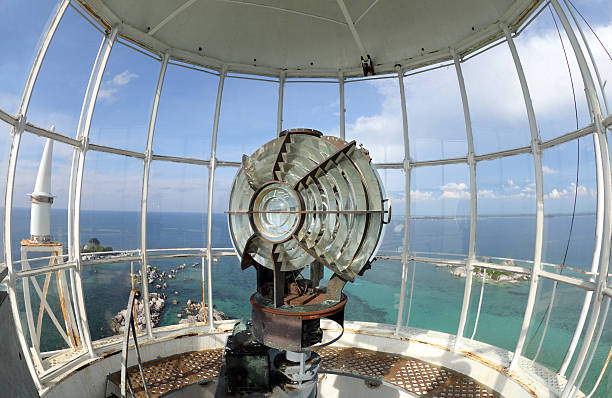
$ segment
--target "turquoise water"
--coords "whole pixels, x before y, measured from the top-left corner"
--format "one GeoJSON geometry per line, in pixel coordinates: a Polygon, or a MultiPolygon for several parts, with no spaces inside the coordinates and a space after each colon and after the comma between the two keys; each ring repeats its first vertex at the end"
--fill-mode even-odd
{"type": "MultiPolygon", "coordinates": [[[[456,334],[465,280],[454,278],[446,268],[437,268],[431,264],[417,263],[409,266],[409,278],[416,272],[409,326],[456,334]]],[[[400,291],[401,263],[396,261],[377,261],[365,275],[346,287],[345,291],[349,297],[346,319],[388,323],[396,323],[400,291]]],[[[528,281],[517,284],[486,284],[476,339],[513,351],[520,329],[529,288],[528,281]]],[[[83,281],[90,329],[93,339],[110,336],[109,322],[117,312],[125,307],[131,286],[129,262],[85,268],[83,281]]],[[[478,219],[477,255],[528,259],[533,256],[534,217],[483,217],[478,219]]],[[[556,371],[561,363],[575,327],[584,296],[580,289],[559,285],[546,338],[538,362],[556,371]]],[[[249,298],[255,288],[254,269],[241,271],[236,257],[220,258],[213,268],[213,294],[215,307],[231,317],[250,318],[249,298]]],[[[447,219],[422,218],[411,221],[411,251],[466,254],[470,223],[467,218],[447,219]]],[[[205,240],[202,230],[206,219],[200,214],[172,213],[150,213],[148,220],[148,248],[203,247],[205,240]]],[[[139,215],[135,212],[86,212],[82,213],[81,230],[83,241],[95,236],[105,245],[118,250],[138,248],[139,242],[139,215]]],[[[166,307],[159,326],[178,323],[177,316],[188,299],[202,300],[202,269],[200,264],[193,268],[192,264],[203,260],[195,259],[151,261],[151,265],[167,271],[183,263],[187,265],[174,280],[168,280],[166,307]]],[[[590,268],[593,243],[594,215],[578,215],[566,263],[581,269],[590,268]]],[[[544,261],[558,263],[562,262],[570,220],[567,215],[545,218],[544,261]]],[[[612,343],[612,329],[608,321],[599,349],[582,389],[590,392],[612,343]]],[[[380,248],[381,252],[399,254],[403,240],[402,218],[396,217],[387,229],[380,248]]],[[[535,311],[528,336],[530,343],[550,300],[552,282],[544,279],[540,285],[535,311]]],[[[26,235],[29,224],[29,209],[14,209],[14,253],[19,253],[18,241],[26,235]]],[[[213,241],[215,247],[231,247],[225,215],[213,215],[213,241]]],[[[67,234],[65,210],[53,210],[53,237],[65,244],[67,234]]],[[[472,334],[480,290],[480,280],[475,279],[465,333],[468,338],[472,334]]],[[[43,336],[44,349],[62,348],[62,340],[56,332],[43,336]]],[[[612,372],[608,371],[598,391],[598,397],[609,397],[612,390],[612,372]]],[[[525,352],[532,359],[539,343],[541,328],[525,352]]],[[[54,329],[46,317],[45,331],[54,329]]],[[[406,322],[409,296],[403,317],[406,322]]],[[[577,276],[581,274],[564,271],[568,275],[577,276]]],[[[132,267],[137,270],[141,265],[135,262],[132,267]]],[[[44,277],[39,277],[39,285],[43,283],[44,277]]],[[[529,267],[529,262],[517,264],[529,267]]],[[[53,282],[50,291],[53,298],[53,282]]],[[[150,289],[156,291],[154,284],[150,289]]]]}

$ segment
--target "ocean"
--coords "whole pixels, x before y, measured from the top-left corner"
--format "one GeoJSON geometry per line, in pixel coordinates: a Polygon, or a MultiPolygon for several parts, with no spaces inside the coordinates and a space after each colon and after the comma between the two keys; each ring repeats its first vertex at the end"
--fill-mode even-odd
{"type": "MultiPolygon", "coordinates": [[[[452,276],[449,269],[423,263],[411,263],[409,269],[409,279],[404,321],[408,318],[410,279],[414,270],[414,288],[408,326],[456,334],[458,325],[465,280],[452,276]]],[[[377,260],[362,277],[346,286],[345,291],[349,298],[345,319],[396,324],[402,267],[401,262],[377,260]]],[[[83,272],[83,284],[91,335],[95,339],[109,336],[111,319],[126,306],[130,288],[130,266],[138,270],[141,264],[133,262],[86,267],[83,272]]],[[[519,334],[529,288],[529,281],[516,284],[485,284],[482,308],[475,339],[513,351],[519,334]]],[[[476,250],[478,256],[503,257],[528,260],[534,256],[535,216],[484,216],[478,218],[476,250]]],[[[430,253],[451,253],[464,257],[468,250],[469,217],[441,218],[422,217],[410,220],[411,250],[425,257],[441,256],[430,253]]],[[[559,368],[574,331],[585,293],[580,289],[559,284],[546,337],[538,361],[552,370],[559,368]]],[[[255,274],[253,268],[241,271],[237,257],[223,257],[213,265],[213,305],[231,318],[250,318],[249,297],[255,289],[255,274]]],[[[149,249],[205,247],[205,218],[202,214],[180,213],[149,213],[147,221],[147,245],[149,249]]],[[[98,211],[81,211],[81,236],[83,244],[95,236],[104,246],[112,246],[114,250],[137,249],[140,239],[138,212],[98,211]]],[[[175,279],[168,280],[166,307],[158,327],[178,323],[178,316],[187,300],[202,300],[202,258],[151,261],[150,265],[165,271],[187,264],[175,279]]],[[[590,269],[594,240],[595,215],[579,214],[575,218],[566,264],[582,270],[590,269]]],[[[543,261],[558,264],[563,260],[571,218],[565,214],[545,217],[543,261]]],[[[538,328],[551,297],[552,281],[542,279],[527,341],[526,356],[532,358],[538,346],[543,327],[538,328]]],[[[403,247],[404,223],[402,215],[396,215],[385,231],[378,253],[399,255],[403,247]]],[[[598,376],[612,343],[612,321],[608,320],[592,366],[583,385],[583,391],[590,391],[598,376]]],[[[29,234],[29,209],[16,208],[13,213],[13,252],[16,261],[20,252],[19,242],[29,234]]],[[[225,214],[214,214],[213,219],[213,247],[231,248],[225,214]]],[[[54,239],[67,245],[67,210],[53,209],[52,214],[52,232],[54,239]]],[[[473,331],[482,280],[474,279],[470,308],[464,336],[470,337],[473,331]]],[[[45,315],[42,349],[52,350],[64,347],[62,340],[45,315]]],[[[609,369],[595,397],[608,397],[612,391],[612,373],[609,369]]],[[[50,292],[50,305],[59,306],[52,282],[50,292]]],[[[585,276],[565,269],[564,275],[585,276]]],[[[517,265],[531,267],[529,263],[517,261],[517,265]]],[[[42,285],[45,276],[38,276],[38,283],[42,285]]],[[[153,292],[157,291],[154,284],[149,289],[153,292]]]]}

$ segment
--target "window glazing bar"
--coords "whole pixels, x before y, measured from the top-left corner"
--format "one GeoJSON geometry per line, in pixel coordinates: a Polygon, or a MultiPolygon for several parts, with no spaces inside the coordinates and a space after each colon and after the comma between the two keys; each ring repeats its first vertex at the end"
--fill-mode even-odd
{"type": "Polygon", "coordinates": [[[169,54],[167,52],[163,55],[162,60],[151,113],[148,129],[147,141],[145,154],[142,185],[141,210],[141,226],[140,230],[141,234],[141,244],[140,248],[141,252],[141,288],[143,296],[142,299],[144,306],[146,329],[147,336],[152,339],[153,338],[152,329],[153,326],[151,322],[147,271],[148,262],[147,245],[147,222],[148,200],[148,193],[151,161],[153,151],[152,151],[156,121],[165,75],[169,58],[169,54]]]}
{"type": "Polygon", "coordinates": [[[284,91],[285,81],[286,75],[284,71],[282,71],[279,78],[278,100],[277,117],[277,136],[279,136],[282,130],[283,118],[284,95],[284,91]]]}
{"type": "Polygon", "coordinates": [[[602,120],[601,109],[591,72],[583,52],[570,23],[564,11],[557,0],[550,0],[572,46],[582,75],[587,102],[596,131],[594,135],[594,144],[597,166],[601,165],[603,177],[602,186],[598,175],[597,199],[598,203],[597,222],[600,222],[603,216],[603,239],[601,245],[601,254],[599,268],[599,274],[596,281],[597,287],[591,307],[589,323],[583,337],[582,343],[566,385],[560,398],[567,398],[575,392],[574,387],[579,374],[583,367],[585,359],[590,347],[597,325],[603,298],[602,293],[605,289],[610,257],[610,234],[611,230],[610,219],[610,213],[612,209],[611,190],[612,178],[610,171],[610,156],[606,133],[602,120]],[[601,202],[603,198],[603,212],[601,212],[601,202]]]}
{"type": "Polygon", "coordinates": [[[515,65],[522,91],[527,113],[530,128],[531,138],[531,151],[533,156],[536,188],[536,231],[534,249],[534,260],[532,270],[530,285],[525,312],[521,329],[515,351],[509,368],[512,372],[517,366],[522,353],[534,308],[540,272],[542,267],[541,261],[543,241],[544,217],[543,176],[540,143],[535,114],[527,82],[517,50],[512,37],[508,28],[505,24],[500,24],[501,29],[505,35],[515,65]]]}
{"type": "Polygon", "coordinates": [[[345,118],[346,114],[345,105],[345,81],[344,74],[341,70],[338,74],[339,94],[339,110],[340,116],[339,120],[340,126],[340,138],[344,140],[346,139],[345,128],[345,118]]]}
{"type": "Polygon", "coordinates": [[[82,281],[81,251],[80,242],[80,221],[81,201],[85,156],[88,149],[88,142],[92,119],[96,101],[105,69],[114,43],[118,33],[118,27],[114,27],[111,31],[108,38],[105,43],[100,62],[93,81],[91,97],[87,105],[87,109],[83,121],[83,129],[80,137],[81,141],[81,147],[77,150],[78,154],[77,166],[75,180],[74,212],[73,223],[73,244],[74,254],[77,266],[74,275],[74,280],[77,292],[78,308],[81,317],[83,337],[84,343],[91,357],[94,358],[95,354],[92,346],[86,310],[82,281]]]}
{"type": "Polygon", "coordinates": [[[58,6],[39,47],[27,80],[18,109],[17,120],[11,130],[12,139],[8,162],[4,209],[4,249],[5,263],[8,269],[8,280],[7,289],[19,343],[34,383],[37,388],[41,389],[41,382],[35,368],[30,350],[23,331],[16,293],[16,277],[12,261],[12,209],[16,167],[21,138],[26,124],[26,116],[33,90],[43,62],[52,39],[62,19],[69,4],[69,0],[63,0],[58,6]]]}
{"type": "Polygon", "coordinates": [[[567,0],[563,0],[565,5],[568,10],[581,37],[590,59],[592,68],[593,68],[600,90],[604,105],[605,112],[608,113],[610,112],[606,95],[605,94],[605,82],[602,81],[598,66],[596,62],[591,49],[586,38],[582,28],[572,8],[567,0]]]}
{"type": "MultiPolygon", "coordinates": [[[[574,354],[583,331],[591,302],[593,293],[589,291],[586,293],[583,304],[573,336],[558,373],[564,376],[574,354]]],[[[607,114],[609,111],[607,100],[597,65],[594,60],[590,47],[581,27],[575,15],[567,1],[564,2],[569,11],[577,27],[588,52],[597,77],[607,114]]],[[[603,227],[601,218],[597,218],[595,248],[592,263],[591,272],[595,273],[599,265],[599,259],[601,250],[603,227]]],[[[600,151],[596,151],[597,179],[597,187],[603,186],[603,179],[599,156],[600,151]]],[[[598,200],[598,206],[603,205],[603,201],[598,200]]],[[[608,115],[608,119],[604,120],[604,126],[608,126],[605,122],[611,117],[608,115]]],[[[598,214],[604,210],[598,208],[598,214]]],[[[599,146],[598,142],[594,142],[595,146],[599,146]]],[[[602,190],[598,188],[598,194],[602,190]]],[[[591,277],[591,281],[596,280],[591,277]]],[[[597,141],[596,136],[593,140],[597,141]]],[[[578,383],[581,385],[582,381],[578,383]]]]}
{"type": "MultiPolygon", "coordinates": [[[[207,283],[208,309],[208,322],[210,332],[214,331],[213,305],[212,284],[212,268],[213,264],[212,247],[212,229],[214,186],[214,177],[216,165],[216,148],[220,115],[222,96],[225,77],[228,69],[224,66],[220,74],[216,102],[213,125],[211,147],[209,170],[208,193],[207,236],[207,250],[206,254],[207,262],[206,278],[204,278],[204,267],[202,267],[202,284],[204,291],[204,280],[206,279],[207,283]]],[[[202,310],[204,315],[205,310],[205,304],[203,299],[202,310]]]]}
{"type": "Polygon", "coordinates": [[[477,198],[476,175],[476,164],[474,158],[474,148],[471,118],[465,84],[460,62],[459,57],[454,49],[451,49],[461,96],[465,124],[468,153],[467,158],[469,167],[470,183],[470,228],[468,250],[468,256],[465,267],[466,271],[466,276],[464,294],[457,333],[453,350],[457,351],[460,347],[464,332],[470,300],[473,280],[473,262],[475,259],[475,250],[477,219],[477,198]]]}
{"type": "MultiPolygon", "coordinates": [[[[84,329],[79,308],[79,302],[78,298],[80,293],[77,292],[76,281],[76,262],[74,249],[73,228],[74,215],[75,179],[78,160],[78,147],[81,145],[79,140],[82,129],[82,125],[86,110],[92,94],[92,85],[96,75],[103,50],[108,39],[106,35],[103,35],[94,63],[92,67],[85,94],[83,100],[74,143],[71,166],[68,199],[68,212],[67,217],[68,229],[68,247],[69,261],[75,262],[75,267],[71,268],[69,272],[71,283],[71,294],[74,307],[74,312],[78,330],[81,341],[84,342],[86,338],[84,335],[84,329]]],[[[83,349],[87,349],[84,344],[83,349]]]]}
{"type": "MultiPolygon", "coordinates": [[[[402,117],[402,124],[404,151],[405,195],[404,237],[403,241],[402,262],[402,269],[400,295],[395,333],[398,334],[403,324],[403,317],[405,305],[407,280],[408,276],[408,271],[410,247],[410,200],[411,178],[411,169],[410,152],[408,126],[407,110],[403,77],[403,72],[400,66],[397,66],[396,69],[400,94],[402,117]]],[[[406,323],[409,323],[410,311],[409,311],[406,323]]],[[[412,288],[411,293],[410,306],[412,301],[412,288]]]]}

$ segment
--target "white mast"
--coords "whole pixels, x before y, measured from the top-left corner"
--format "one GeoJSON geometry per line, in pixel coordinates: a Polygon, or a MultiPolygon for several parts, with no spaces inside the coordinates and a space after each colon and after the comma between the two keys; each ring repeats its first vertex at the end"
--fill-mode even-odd
{"type": "MultiPolygon", "coordinates": [[[[47,139],[41,160],[33,193],[29,195],[31,200],[30,239],[37,242],[47,242],[51,241],[50,230],[51,205],[54,198],[51,193],[51,175],[53,144],[53,140],[47,139]]],[[[50,130],[54,131],[53,125],[50,130]]]]}

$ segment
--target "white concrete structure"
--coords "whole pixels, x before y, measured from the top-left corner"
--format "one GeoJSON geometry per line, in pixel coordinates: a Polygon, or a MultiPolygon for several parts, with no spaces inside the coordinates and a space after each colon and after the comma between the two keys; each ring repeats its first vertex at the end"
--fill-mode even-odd
{"type": "MultiPolygon", "coordinates": [[[[51,240],[50,217],[51,219],[51,207],[54,198],[51,192],[51,177],[53,149],[53,140],[47,138],[41,160],[33,193],[29,195],[31,200],[30,239],[37,242],[47,242],[51,240]]],[[[49,131],[54,131],[53,126],[49,131]]]]}

